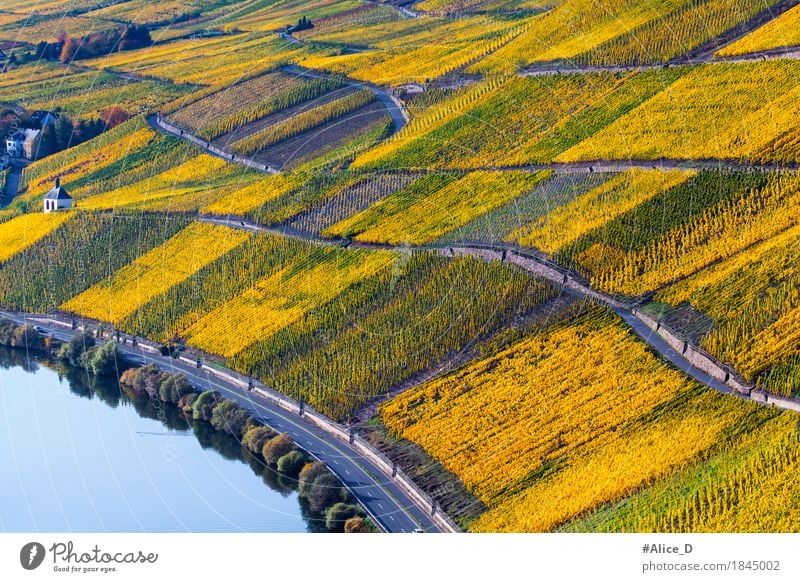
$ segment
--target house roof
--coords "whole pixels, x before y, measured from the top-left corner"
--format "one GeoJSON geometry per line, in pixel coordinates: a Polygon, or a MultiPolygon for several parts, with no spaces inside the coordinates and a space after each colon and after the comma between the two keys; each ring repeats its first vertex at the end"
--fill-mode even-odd
{"type": "Polygon", "coordinates": [[[30,139],[34,139],[39,134],[41,130],[35,129],[23,128],[18,129],[7,137],[7,140],[12,140],[22,142],[26,141],[30,139]]]}
{"type": "Polygon", "coordinates": [[[45,195],[44,199],[49,200],[67,200],[72,198],[67,192],[60,184],[60,180],[58,177],[55,182],[55,186],[45,195]]]}
{"type": "Polygon", "coordinates": [[[38,110],[30,113],[30,119],[34,121],[40,121],[48,116],[52,116],[54,118],[58,119],[58,114],[51,111],[45,110],[38,110]]]}

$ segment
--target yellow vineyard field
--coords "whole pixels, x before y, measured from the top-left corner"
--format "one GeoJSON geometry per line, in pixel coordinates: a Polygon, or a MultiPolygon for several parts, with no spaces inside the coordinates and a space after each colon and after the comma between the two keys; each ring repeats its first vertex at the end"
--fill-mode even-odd
{"type": "Polygon", "coordinates": [[[724,429],[746,417],[750,408],[735,401],[718,411],[707,401],[719,396],[703,390],[653,356],[639,340],[614,317],[597,312],[574,323],[524,340],[499,354],[400,395],[379,409],[384,423],[395,433],[423,446],[459,478],[491,508],[471,527],[479,531],[547,531],[582,513],[628,495],[638,487],[682,467],[715,444],[724,429]]]}
{"type": "Polygon", "coordinates": [[[717,52],[717,56],[732,56],[786,47],[800,46],[800,6],[795,6],[782,14],[776,19],[772,20],[739,40],[725,47],[717,52]]]}
{"type": "MultiPolygon", "coordinates": [[[[360,223],[371,226],[355,236],[356,240],[394,244],[424,244],[513,199],[532,189],[536,184],[549,175],[547,172],[533,173],[515,171],[511,172],[474,172],[439,189],[423,194],[411,204],[403,204],[404,195],[403,191],[389,196],[366,210],[345,221],[348,226],[360,223]]],[[[329,233],[334,234],[340,231],[340,227],[334,226],[329,233]]]]}
{"type": "MultiPolygon", "coordinates": [[[[35,176],[28,184],[28,189],[23,199],[30,200],[46,192],[51,188],[56,177],[61,177],[62,183],[66,186],[70,181],[74,181],[120,160],[151,142],[156,135],[154,131],[147,127],[142,127],[126,135],[121,136],[117,139],[105,145],[94,147],[84,147],[82,155],[76,157],[73,150],[66,150],[63,155],[57,154],[33,163],[26,169],[26,173],[30,173],[35,176]]],[[[79,192],[71,191],[72,195],[79,192]]]]}
{"type": "Polygon", "coordinates": [[[186,331],[188,343],[204,350],[230,357],[241,351],[257,341],[262,340],[301,318],[307,312],[330,301],[349,286],[389,266],[396,257],[395,252],[348,251],[315,254],[302,258],[275,274],[258,282],[242,294],[209,313],[186,331]]]}
{"type": "Polygon", "coordinates": [[[302,178],[295,174],[284,173],[265,178],[230,192],[221,198],[203,207],[202,212],[211,214],[226,215],[243,215],[258,209],[263,203],[287,193],[302,183],[302,178]]]}
{"type": "Polygon", "coordinates": [[[157,201],[164,202],[168,199],[188,195],[194,195],[197,201],[196,206],[202,206],[208,196],[213,200],[219,188],[234,185],[246,186],[248,180],[242,179],[242,168],[219,158],[204,154],[200,154],[173,168],[144,180],[80,200],[80,207],[87,209],[103,209],[151,205],[157,201]]]}
{"type": "Polygon", "coordinates": [[[5,261],[21,251],[32,245],[56,229],[74,214],[69,212],[46,213],[41,212],[24,214],[0,224],[0,262],[5,261]]]}
{"type": "Polygon", "coordinates": [[[67,311],[116,324],[148,301],[189,277],[200,269],[248,239],[249,235],[243,231],[202,223],[193,223],[162,245],[150,251],[115,273],[109,278],[97,284],[65,303],[62,308],[67,311]]]}
{"type": "Polygon", "coordinates": [[[551,254],[556,252],[612,219],[625,213],[659,193],[688,179],[694,173],[679,170],[664,172],[656,170],[632,169],[616,175],[596,188],[563,206],[559,206],[530,225],[526,225],[510,235],[509,240],[515,241],[524,246],[530,246],[551,254]]]}
{"type": "Polygon", "coordinates": [[[689,0],[566,0],[551,11],[532,18],[526,31],[513,41],[473,66],[469,71],[488,73],[511,72],[522,66],[535,62],[574,58],[662,16],[689,2],[689,0]]]}
{"type": "Polygon", "coordinates": [[[697,272],[706,267],[780,234],[800,221],[800,183],[796,176],[783,176],[771,180],[756,196],[747,196],[734,200],[725,200],[719,205],[704,211],[687,223],[678,226],[639,250],[614,249],[600,244],[578,258],[581,263],[595,265],[592,280],[595,285],[608,291],[632,295],[638,295],[697,272]]]}
{"type": "Polygon", "coordinates": [[[567,162],[582,160],[678,158],[699,159],[715,158],[738,159],[756,156],[768,161],[770,154],[762,151],[787,132],[795,129],[800,118],[800,63],[793,61],[767,61],[758,63],[712,64],[695,67],[667,88],[595,134],[557,157],[556,161],[567,162]]]}
{"type": "Polygon", "coordinates": [[[439,26],[422,28],[399,21],[365,27],[363,37],[358,34],[361,29],[340,32],[329,36],[324,35],[314,40],[346,40],[361,45],[372,40],[375,49],[360,53],[337,56],[313,55],[303,59],[302,64],[307,67],[337,72],[362,80],[380,84],[424,83],[477,60],[505,45],[520,34],[525,27],[480,17],[440,22],[439,26]],[[380,30],[389,36],[388,40],[375,35],[380,30]]]}

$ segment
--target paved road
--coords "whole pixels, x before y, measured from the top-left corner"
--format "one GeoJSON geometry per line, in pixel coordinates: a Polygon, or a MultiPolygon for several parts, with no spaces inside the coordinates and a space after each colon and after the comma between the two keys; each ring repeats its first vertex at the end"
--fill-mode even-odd
{"type": "Polygon", "coordinates": [[[25,166],[25,165],[17,160],[12,160],[6,180],[5,188],[2,197],[0,200],[0,208],[6,207],[11,203],[18,193],[22,177],[22,172],[25,166]]]}
{"type": "MultiPolygon", "coordinates": [[[[268,425],[282,432],[288,433],[299,446],[318,459],[326,463],[365,508],[380,527],[389,532],[410,533],[419,528],[429,532],[439,532],[438,528],[426,511],[415,505],[395,483],[381,476],[379,471],[347,444],[332,440],[330,436],[306,421],[279,408],[268,401],[257,397],[215,376],[208,374],[178,360],[119,344],[119,349],[130,362],[139,365],[154,363],[164,370],[183,373],[195,387],[201,390],[217,390],[226,397],[236,401],[268,425]]],[[[64,327],[47,324],[36,317],[0,311],[0,316],[22,323],[26,321],[44,328],[59,340],[68,341],[77,333],[64,327]]]]}
{"type": "Polygon", "coordinates": [[[624,308],[614,307],[615,313],[639,335],[645,342],[661,356],[683,372],[701,383],[721,393],[747,398],[746,396],[733,390],[730,386],[712,377],[695,367],[681,355],[674,351],[661,337],[656,334],[630,311],[624,308]]]}

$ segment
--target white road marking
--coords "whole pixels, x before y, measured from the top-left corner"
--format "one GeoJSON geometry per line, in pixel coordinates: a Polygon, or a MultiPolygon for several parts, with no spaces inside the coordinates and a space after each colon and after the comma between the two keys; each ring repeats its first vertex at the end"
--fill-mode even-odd
{"type": "Polygon", "coordinates": [[[390,514],[388,517],[393,521],[395,521],[395,520],[394,516],[390,514]]]}

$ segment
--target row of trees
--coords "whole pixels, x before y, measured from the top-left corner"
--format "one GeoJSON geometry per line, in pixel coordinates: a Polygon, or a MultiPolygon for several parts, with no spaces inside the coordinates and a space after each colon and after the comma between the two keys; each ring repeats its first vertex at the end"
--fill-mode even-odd
{"type": "Polygon", "coordinates": [[[299,495],[307,501],[311,510],[325,515],[325,527],[331,531],[369,531],[361,509],[352,499],[337,477],[328,470],[324,463],[308,461],[306,454],[296,446],[288,434],[281,434],[269,427],[260,424],[235,402],[225,398],[215,391],[205,391],[195,398],[192,404],[192,419],[209,422],[216,430],[229,434],[240,441],[249,452],[264,462],[267,466],[292,479],[298,479],[299,495]]]}
{"type": "MultiPolygon", "coordinates": [[[[120,384],[138,393],[144,393],[152,399],[176,405],[194,421],[209,423],[215,430],[233,437],[251,454],[262,462],[266,468],[298,482],[300,496],[305,499],[312,511],[325,515],[325,527],[331,531],[369,531],[369,525],[365,520],[361,509],[352,499],[337,477],[332,474],[323,463],[309,461],[304,451],[296,447],[289,435],[279,433],[255,419],[235,401],[223,397],[217,391],[205,391],[198,394],[181,373],[175,374],[162,371],[153,363],[143,367],[126,370],[120,378],[120,384]]],[[[106,345],[115,345],[110,341],[106,345]]]]}
{"type": "MultiPolygon", "coordinates": [[[[280,434],[271,428],[261,424],[238,404],[214,391],[206,391],[198,394],[183,374],[163,372],[154,363],[140,368],[129,368],[119,376],[121,385],[158,401],[175,404],[195,421],[208,422],[215,430],[233,436],[249,452],[264,462],[267,467],[298,482],[299,494],[314,512],[324,514],[326,528],[331,531],[364,532],[372,530],[361,509],[336,477],[320,462],[309,462],[305,452],[296,446],[288,434],[280,434]]],[[[114,377],[123,365],[116,343],[111,339],[98,347],[94,333],[85,330],[78,333],[69,341],[61,344],[55,352],[59,360],[71,366],[82,368],[97,376],[114,377]]],[[[29,324],[19,325],[9,320],[0,320],[0,344],[35,351],[55,350],[56,346],[29,324]]]]}
{"type": "Polygon", "coordinates": [[[152,42],[149,30],[143,25],[133,24],[116,29],[105,30],[89,34],[81,38],[68,37],[63,31],[55,42],[42,41],[37,44],[34,55],[37,60],[59,60],[64,63],[68,63],[78,59],[86,59],[121,51],[130,50],[149,46],[152,42]]]}
{"type": "Polygon", "coordinates": [[[53,125],[44,125],[38,151],[38,158],[53,154],[91,139],[102,133],[108,127],[102,119],[82,120],[75,122],[62,113],[53,125]]]}
{"type": "Polygon", "coordinates": [[[0,320],[0,345],[25,349],[29,351],[51,353],[63,362],[72,366],[82,368],[98,376],[106,377],[116,375],[120,361],[116,344],[111,340],[100,346],[96,346],[95,335],[89,331],[82,331],[77,334],[68,342],[60,343],[48,336],[43,335],[33,326],[29,324],[19,325],[9,320],[0,320]]]}

